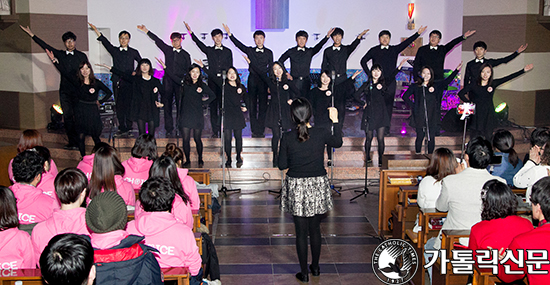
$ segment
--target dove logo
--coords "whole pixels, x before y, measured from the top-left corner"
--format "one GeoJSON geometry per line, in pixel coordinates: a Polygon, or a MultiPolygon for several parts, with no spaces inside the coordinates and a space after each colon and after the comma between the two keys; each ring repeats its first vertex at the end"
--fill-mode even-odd
{"type": "Polygon", "coordinates": [[[418,256],[414,248],[406,241],[399,239],[392,239],[382,242],[375,250],[372,257],[372,263],[373,271],[380,281],[386,284],[404,284],[410,281],[414,276],[418,268],[419,261],[418,256]]]}

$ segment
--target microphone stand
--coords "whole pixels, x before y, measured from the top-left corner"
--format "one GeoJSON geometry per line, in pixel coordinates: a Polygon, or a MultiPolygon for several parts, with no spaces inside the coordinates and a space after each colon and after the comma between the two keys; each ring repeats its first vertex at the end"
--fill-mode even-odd
{"type": "MultiPolygon", "coordinates": [[[[277,81],[277,90],[279,115],[278,124],[280,137],[281,137],[283,132],[282,119],[281,100],[281,93],[279,90],[279,81],[277,81]]],[[[282,188],[284,181],[284,174],[283,170],[280,170],[281,182],[281,188],[278,190],[268,190],[268,193],[272,193],[277,194],[276,199],[280,197],[282,192],[282,188]]],[[[276,143],[279,144],[279,141],[276,143]]]]}
{"type": "MultiPolygon", "coordinates": [[[[368,187],[368,162],[365,161],[365,173],[364,186],[363,190],[354,190],[354,192],[358,193],[360,193],[351,199],[350,198],[350,203],[357,199],[358,198],[364,195],[366,198],[368,193],[370,193],[368,187]]],[[[367,107],[370,107],[371,111],[370,113],[372,112],[372,108],[371,104],[372,98],[372,82],[369,82],[369,92],[371,92],[371,94],[367,103],[367,107]]],[[[367,132],[369,131],[370,119],[370,114],[367,114],[366,117],[367,121],[366,122],[366,128],[367,132]]],[[[367,156],[367,153],[370,157],[370,149],[366,150],[365,150],[367,156]]],[[[367,112],[367,109],[365,108],[364,112],[367,112]]],[[[367,138],[365,139],[368,139],[368,135],[367,138]]]]}
{"type": "MultiPolygon", "coordinates": [[[[222,84],[221,113],[221,119],[220,130],[221,146],[222,168],[222,184],[221,191],[227,198],[227,192],[236,192],[242,189],[228,189],[225,184],[226,158],[224,154],[225,143],[224,128],[225,106],[225,83],[227,75],[225,70],[222,70],[222,84]]],[[[230,143],[231,145],[231,140],[230,143]]]]}
{"type": "Polygon", "coordinates": [[[424,87],[422,88],[423,92],[423,100],[424,110],[425,120],[426,128],[425,126],[426,136],[426,140],[427,138],[426,145],[426,150],[425,148],[426,154],[428,154],[429,144],[431,140],[430,133],[428,118],[427,106],[426,101],[426,96],[425,89],[424,87]]]}
{"type": "MultiPolygon", "coordinates": [[[[330,185],[331,189],[335,191],[338,195],[341,195],[341,192],[337,191],[342,189],[342,187],[336,186],[334,184],[334,170],[335,154],[335,150],[332,146],[330,149],[331,156],[330,160],[331,164],[330,165],[330,185]]],[[[334,70],[332,70],[331,75],[332,90],[331,91],[331,107],[335,108],[335,97],[334,99],[335,93],[334,94],[335,85],[335,81],[336,75],[334,70]]],[[[334,123],[331,122],[331,135],[334,135],[334,123]]]]}

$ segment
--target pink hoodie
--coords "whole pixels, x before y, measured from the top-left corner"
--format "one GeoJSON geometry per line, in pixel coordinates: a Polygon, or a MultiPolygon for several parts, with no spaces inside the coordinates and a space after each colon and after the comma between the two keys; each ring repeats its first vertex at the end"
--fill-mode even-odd
{"type": "Polygon", "coordinates": [[[79,169],[83,171],[89,181],[91,178],[91,176],[93,168],[93,163],[95,155],[96,154],[89,154],[91,155],[87,155],[82,158],[82,161],[80,161],[77,167],[77,169],[79,169]]]}
{"type": "Polygon", "coordinates": [[[128,231],[122,230],[117,230],[111,232],[99,234],[100,233],[91,233],[91,243],[94,249],[108,249],[113,247],[119,245],[121,241],[129,235],[128,231]]]}
{"type": "MultiPolygon", "coordinates": [[[[50,161],[50,170],[47,172],[53,175],[54,177],[58,174],[58,170],[56,165],[53,159],[51,160],[50,161]]],[[[14,183],[16,183],[13,176],[13,172],[12,167],[13,159],[9,161],[8,171],[9,179],[14,183]]]]}
{"type": "Polygon", "coordinates": [[[72,233],[86,235],[90,235],[86,225],[85,216],[86,208],[75,208],[77,209],[65,210],[56,209],[53,213],[52,217],[36,225],[32,232],[32,241],[37,262],[39,259],[40,255],[52,237],[59,234],[72,233]]]}
{"type": "Polygon", "coordinates": [[[198,274],[201,267],[201,257],[192,230],[177,221],[173,214],[165,212],[146,212],[127,224],[127,233],[145,236],[145,244],[156,248],[160,253],[157,258],[161,268],[176,267],[189,267],[190,274],[194,276],[198,274]]]}
{"type": "Polygon", "coordinates": [[[131,183],[134,189],[139,190],[141,186],[149,177],[149,170],[154,161],[144,158],[138,158],[132,157],[122,163],[125,169],[124,180],[131,183]]]}
{"type": "MultiPolygon", "coordinates": [[[[176,194],[173,202],[173,206],[171,212],[176,218],[180,222],[187,226],[191,229],[193,229],[193,223],[194,223],[192,211],[189,204],[185,204],[182,199],[180,195],[176,194]]],[[[134,215],[135,219],[136,218],[144,213],[148,213],[143,210],[143,209],[139,200],[137,200],[134,215]]]]}
{"type": "Polygon", "coordinates": [[[184,191],[188,196],[190,199],[191,205],[191,209],[194,210],[199,210],[200,206],[200,201],[196,184],[193,178],[189,176],[188,175],[188,169],[180,168],[178,168],[178,175],[180,179],[184,191]]]}
{"type": "Polygon", "coordinates": [[[27,232],[15,228],[11,228],[0,232],[0,270],[11,269],[35,269],[36,267],[37,260],[35,260],[35,254],[30,237],[27,232]]]}
{"type": "MultiPolygon", "coordinates": [[[[135,206],[136,202],[135,190],[129,182],[125,181],[124,180],[121,175],[115,175],[114,179],[117,192],[123,199],[124,200],[126,205],[135,206]]],[[[86,200],[88,205],[90,203],[91,199],[88,197],[86,200]]],[[[105,191],[103,190],[103,188],[101,192],[105,191]]]]}
{"type": "Polygon", "coordinates": [[[55,177],[50,173],[47,172],[42,174],[42,177],[40,183],[35,187],[39,189],[43,192],[43,193],[51,197],[56,201],[58,206],[60,206],[60,203],[57,196],[54,183],[55,177]]]}
{"type": "Polygon", "coordinates": [[[58,202],[51,197],[45,194],[43,194],[41,190],[31,185],[16,183],[9,188],[12,190],[17,201],[17,206],[20,224],[28,224],[37,223],[45,220],[52,216],[54,210],[59,208],[58,202]]]}

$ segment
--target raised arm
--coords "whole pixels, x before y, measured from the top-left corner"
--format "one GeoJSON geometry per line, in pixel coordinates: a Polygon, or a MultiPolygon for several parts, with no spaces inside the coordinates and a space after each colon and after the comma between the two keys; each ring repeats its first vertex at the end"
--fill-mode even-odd
{"type": "Polygon", "coordinates": [[[217,74],[209,68],[206,68],[201,60],[195,59],[194,58],[194,62],[202,68],[208,76],[208,79],[213,81],[217,86],[222,87],[223,83],[223,78],[217,76],[217,74]]]}
{"type": "Polygon", "coordinates": [[[166,75],[174,81],[176,82],[180,82],[180,84],[183,80],[183,77],[179,77],[171,72],[171,70],[166,68],[166,64],[160,59],[156,57],[155,58],[163,68],[166,75]]]}
{"type": "Polygon", "coordinates": [[[416,88],[412,85],[410,85],[405,93],[403,94],[402,98],[407,105],[412,109],[414,109],[414,103],[411,99],[411,97],[414,93],[414,91],[416,88]]]}
{"type": "Polygon", "coordinates": [[[201,51],[202,52],[206,55],[208,50],[207,47],[193,32],[191,28],[188,23],[184,21],[185,22],[183,22],[188,32],[191,36],[192,39],[201,51]]]}
{"type": "Polygon", "coordinates": [[[52,52],[57,56],[61,51],[61,50],[56,49],[51,46],[35,35],[28,26],[26,27],[20,25],[20,28],[25,32],[41,47],[45,50],[48,50],[52,52]]]}
{"type": "Polygon", "coordinates": [[[91,23],[88,23],[89,25],[95,32],[98,37],[97,40],[99,40],[108,52],[113,56],[117,48],[113,46],[111,42],[101,33],[97,30],[96,26],[91,23]]]}
{"type": "Polygon", "coordinates": [[[334,30],[334,28],[331,28],[328,32],[326,36],[318,43],[312,48],[312,56],[318,53],[327,42],[330,37],[330,36],[334,30]]]}
{"type": "Polygon", "coordinates": [[[230,31],[230,29],[226,24],[222,24],[222,25],[229,37],[236,47],[244,53],[248,55],[248,47],[246,46],[235,37],[234,36],[230,31]]]}
{"type": "Polygon", "coordinates": [[[442,87],[446,89],[447,86],[452,83],[452,82],[459,72],[462,67],[463,62],[460,62],[459,64],[453,72],[446,78],[441,82],[442,87]]]}
{"type": "Polygon", "coordinates": [[[397,48],[398,53],[400,53],[402,51],[413,42],[426,30],[427,26],[421,26],[417,32],[396,46],[397,48]]]}
{"type": "Polygon", "coordinates": [[[68,72],[65,67],[65,66],[60,64],[58,59],[55,56],[53,52],[47,49],[45,51],[48,56],[56,68],[60,73],[60,74],[68,80],[73,85],[78,88],[81,84],[76,74],[68,72]]]}
{"type": "Polygon", "coordinates": [[[495,88],[500,85],[517,77],[529,71],[533,68],[533,64],[529,64],[522,69],[514,73],[502,78],[496,79],[493,82],[493,84],[495,88]]]}
{"type": "Polygon", "coordinates": [[[362,67],[364,72],[370,77],[370,71],[367,64],[369,60],[371,60],[373,56],[372,53],[373,48],[371,48],[362,58],[360,62],[360,63],[362,67]]]}
{"type": "Polygon", "coordinates": [[[146,28],[145,25],[138,25],[137,28],[145,33],[154,41],[158,48],[162,50],[164,53],[169,52],[172,50],[172,46],[171,46],[167,44],[163,41],[156,35],[146,28]]]}
{"type": "Polygon", "coordinates": [[[410,58],[403,58],[398,67],[392,72],[391,77],[391,78],[395,78],[396,75],[397,77],[397,75],[401,70],[404,65],[408,60],[410,58]]]}
{"type": "Polygon", "coordinates": [[[457,45],[468,38],[468,37],[472,35],[477,31],[473,30],[474,31],[470,30],[462,35],[457,37],[450,42],[446,44],[443,46],[445,53],[448,53],[450,51],[457,45]]]}
{"type": "Polygon", "coordinates": [[[528,45],[527,42],[526,44],[521,46],[513,53],[503,58],[489,60],[491,65],[494,67],[495,67],[501,64],[507,63],[516,58],[521,52],[525,51],[528,45]]]}

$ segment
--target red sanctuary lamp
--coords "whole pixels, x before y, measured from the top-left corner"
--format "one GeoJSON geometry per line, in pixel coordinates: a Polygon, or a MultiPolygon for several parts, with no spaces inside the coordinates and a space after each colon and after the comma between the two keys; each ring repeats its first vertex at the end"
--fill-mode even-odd
{"type": "Polygon", "coordinates": [[[413,3],[409,3],[408,6],[408,23],[407,27],[409,30],[413,30],[415,29],[415,25],[413,16],[414,14],[415,4],[413,3]]]}

